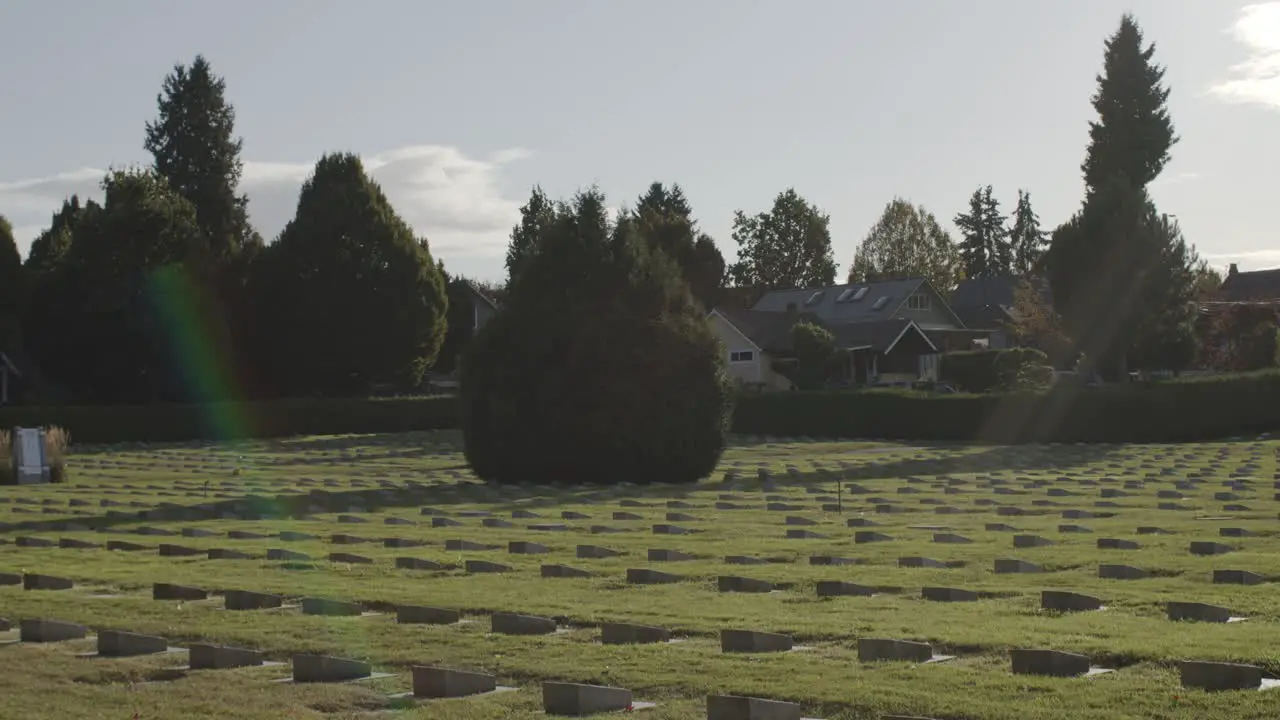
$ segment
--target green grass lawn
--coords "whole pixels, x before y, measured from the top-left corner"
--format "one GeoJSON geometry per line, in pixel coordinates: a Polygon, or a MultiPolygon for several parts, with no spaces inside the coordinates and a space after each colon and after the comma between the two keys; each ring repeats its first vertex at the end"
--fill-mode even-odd
{"type": "Polygon", "coordinates": [[[972,720],[1095,718],[1237,719],[1276,716],[1280,695],[1269,692],[1206,693],[1179,688],[1177,661],[1187,659],[1243,661],[1280,674],[1280,599],[1273,585],[1214,585],[1214,569],[1250,570],[1272,579],[1280,553],[1274,485],[1277,441],[1164,446],[983,447],[846,442],[741,441],[727,453],[716,476],[695,487],[491,488],[474,482],[450,433],[302,438],[228,445],[76,447],[65,485],[0,489],[0,573],[36,572],[75,579],[72,591],[32,591],[0,586],[0,617],[55,619],[167,637],[174,646],[201,641],[258,648],[283,665],[232,671],[181,671],[184,653],[117,660],[85,657],[95,642],[0,646],[0,718],[438,718],[464,720],[542,716],[538,683],[554,679],[620,686],[657,705],[645,718],[703,718],[707,694],[735,694],[798,701],[810,717],[874,719],[886,714],[972,720]],[[521,691],[457,700],[415,703],[390,696],[410,690],[410,666],[432,664],[489,671],[521,691]],[[291,655],[301,651],[364,659],[391,678],[338,685],[283,685],[291,655]],[[1012,676],[1008,650],[1029,647],[1079,652],[1115,672],[1084,680],[1012,676]],[[278,593],[290,599],[282,610],[226,612],[219,596],[192,602],[151,600],[154,582],[278,593]],[[855,643],[866,636],[925,641],[956,659],[938,664],[859,663],[855,643]],[[774,654],[722,654],[717,633],[726,627],[787,633],[803,648],[774,654]],[[600,645],[598,625],[612,620],[663,626],[683,641],[660,645],[600,645]],[[553,636],[521,637],[490,634],[488,615],[499,610],[554,616],[563,629],[553,636]],[[1178,599],[1224,606],[1248,620],[1224,624],[1170,622],[1164,604],[1178,599]],[[406,603],[462,610],[465,622],[449,626],[397,625],[393,608],[406,603]],[[1103,599],[1103,611],[1057,615],[1038,609],[1044,589],[1071,590],[1103,599]],[[137,552],[17,546],[19,536],[90,541],[128,540],[153,548],[137,552]],[[359,602],[377,614],[352,618],[307,617],[296,605],[307,596],[359,602]],[[248,561],[158,556],[159,543],[238,550],[256,556],[248,561]],[[881,589],[872,597],[817,598],[815,585],[837,579],[881,589]],[[716,583],[723,574],[768,580],[776,589],[768,594],[721,593],[716,583]],[[942,603],[920,599],[925,585],[978,591],[978,602],[942,603]],[[652,568],[681,576],[675,584],[640,586],[625,582],[630,568],[652,568]],[[1152,576],[1128,581],[1099,579],[1099,563],[1137,565],[1152,576]],[[1033,561],[1047,572],[996,575],[997,557],[1033,561]],[[583,579],[542,578],[542,564],[566,564],[593,574],[583,579]],[[473,558],[510,565],[510,573],[469,575],[461,566],[473,558]],[[1210,558],[1189,553],[1191,541],[1221,541],[1235,551],[1210,558]],[[264,517],[249,520],[229,514],[230,503],[250,497],[264,517]],[[444,563],[442,571],[397,570],[397,556],[444,563]],[[948,569],[899,568],[899,558],[916,556],[952,563],[948,569]],[[607,559],[576,558],[577,545],[601,545],[623,554],[607,559]],[[141,528],[212,531],[211,537],[138,535],[141,528]],[[271,508],[327,504],[304,517],[271,517],[271,508]],[[679,550],[695,558],[676,562],[649,562],[649,549],[679,550]],[[265,561],[271,547],[307,554],[310,562],[265,561]],[[511,540],[546,544],[546,554],[509,554],[511,540]],[[445,549],[455,539],[498,545],[497,549],[459,552],[445,549]],[[1098,538],[1136,540],[1137,550],[1098,550],[1098,538]],[[1014,534],[1042,535],[1051,546],[1015,549],[1014,534]],[[367,565],[328,562],[329,552],[355,553],[375,561],[367,565]],[[434,528],[423,507],[446,514],[462,526],[434,528]],[[892,541],[857,545],[854,531],[884,532],[892,541]],[[856,559],[857,565],[810,565],[814,554],[856,559]],[[467,511],[486,511],[514,527],[488,527],[467,511]],[[690,535],[659,535],[651,527],[665,522],[689,529],[690,535]],[[227,531],[253,531],[271,537],[244,541],[226,537],[227,531]],[[187,519],[138,518],[138,512],[180,512],[187,519]],[[726,555],[768,559],[759,565],[726,564],[726,555]],[[968,544],[934,543],[942,532],[966,536],[968,544]],[[417,547],[384,547],[385,537],[422,542],[417,547]],[[336,533],[368,540],[351,546],[329,542],[336,533]],[[787,539],[788,529],[809,530],[825,537],[787,539]],[[281,540],[282,530],[315,535],[314,540],[281,540]],[[1244,528],[1247,537],[1220,537],[1220,528],[1244,528]],[[1112,517],[1063,518],[1074,509],[1112,517]],[[790,511],[765,510],[768,501],[800,507],[790,511]],[[814,526],[788,526],[787,516],[808,518],[814,526]],[[869,519],[876,527],[848,528],[851,518],[869,519]],[[565,530],[531,530],[538,523],[564,524],[565,530]],[[776,480],[763,486],[757,468],[767,468],[776,480]],[[1036,514],[998,515],[1000,505],[1036,514]],[[1160,526],[1165,534],[1137,534],[1141,526],[1160,526]],[[1018,532],[986,530],[990,523],[1008,524],[1018,532]],[[1083,525],[1089,532],[1064,532],[1061,525],[1083,525]],[[885,503],[903,512],[876,512],[885,503]]]}

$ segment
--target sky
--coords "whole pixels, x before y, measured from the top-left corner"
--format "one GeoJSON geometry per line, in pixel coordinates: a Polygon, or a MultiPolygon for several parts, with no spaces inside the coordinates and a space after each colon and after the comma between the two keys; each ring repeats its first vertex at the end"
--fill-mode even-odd
{"type": "Polygon", "coordinates": [[[3,0],[0,5],[6,61],[0,64],[0,213],[10,218],[23,253],[66,196],[95,196],[105,170],[150,162],[142,142],[164,75],[202,53],[225,80],[241,137],[251,218],[265,238],[274,238],[295,211],[298,187],[324,152],[356,151],[398,210],[453,273],[501,281],[507,236],[534,184],[561,198],[595,183],[616,206],[631,204],[654,179],[683,186],[701,224],[731,261],[733,211],[761,212],[789,186],[830,215],[834,253],[843,278],[858,243],[895,195],[920,203],[948,225],[977,187],[991,184],[1008,211],[1025,188],[1046,229],[1058,225],[1078,208],[1084,193],[1080,173],[1104,42],[1126,11],[1134,12],[1167,72],[1171,113],[1181,140],[1151,194],[1214,266],[1237,262],[1242,270],[1280,266],[1280,239],[1273,207],[1280,184],[1280,3],[1227,0],[771,0],[470,0],[466,2],[307,0],[232,0],[202,4],[165,0],[3,0]]]}

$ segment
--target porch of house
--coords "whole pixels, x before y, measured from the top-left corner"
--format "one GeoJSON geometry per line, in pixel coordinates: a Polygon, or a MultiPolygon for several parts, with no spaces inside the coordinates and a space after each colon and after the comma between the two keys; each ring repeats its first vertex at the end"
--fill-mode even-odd
{"type": "Polygon", "coordinates": [[[894,336],[889,339],[848,348],[849,352],[844,374],[845,381],[852,387],[864,387],[880,383],[909,383],[921,380],[936,380],[940,351],[920,329],[912,323],[905,326],[894,336]]]}

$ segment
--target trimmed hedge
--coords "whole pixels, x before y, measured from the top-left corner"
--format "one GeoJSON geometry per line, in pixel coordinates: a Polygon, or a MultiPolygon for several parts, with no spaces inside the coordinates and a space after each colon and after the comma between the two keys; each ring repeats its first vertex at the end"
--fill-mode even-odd
{"type": "Polygon", "coordinates": [[[1045,353],[1035,348],[1015,348],[953,352],[944,354],[940,360],[939,378],[965,392],[984,393],[1003,388],[1010,388],[1015,385],[1026,367],[1037,365],[1048,365],[1048,359],[1045,353]]]}
{"type": "Polygon", "coordinates": [[[267,402],[217,403],[200,405],[29,407],[21,406],[0,408],[0,427],[60,426],[70,431],[72,443],[106,443],[139,441],[168,442],[278,437],[296,435],[322,435],[405,432],[421,430],[458,428],[458,403],[454,395],[387,399],[302,399],[267,402]]]}
{"type": "MultiPolygon", "coordinates": [[[[1047,442],[1174,442],[1216,439],[1280,431],[1280,371],[1214,378],[1093,388],[1062,382],[1044,394],[938,395],[884,391],[755,393],[738,396],[731,430],[742,435],[848,437],[902,440],[972,441],[998,443],[1047,442]]],[[[458,400],[451,395],[425,398],[308,400],[200,406],[0,408],[0,427],[58,425],[70,430],[73,442],[176,441],[238,437],[404,432],[458,427],[458,400]]]]}

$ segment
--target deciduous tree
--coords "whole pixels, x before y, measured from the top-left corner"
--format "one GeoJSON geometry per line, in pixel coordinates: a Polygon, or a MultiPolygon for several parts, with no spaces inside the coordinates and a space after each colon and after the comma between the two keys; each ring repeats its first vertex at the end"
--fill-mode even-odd
{"type": "Polygon", "coordinates": [[[829,229],[829,216],[807,201],[792,188],[784,191],[777,196],[770,210],[750,216],[739,210],[735,212],[732,236],[738,247],[738,260],[730,267],[729,276],[739,286],[767,289],[785,289],[819,287],[833,284],[836,270],[829,229]]]}
{"type": "Polygon", "coordinates": [[[774,369],[789,380],[800,390],[820,390],[825,388],[832,379],[838,376],[848,357],[847,351],[837,347],[832,333],[819,325],[807,322],[800,322],[792,326],[790,333],[795,358],[775,363],[774,369]]]}
{"type": "Polygon", "coordinates": [[[904,277],[924,277],[940,291],[947,294],[963,277],[960,257],[950,235],[940,225],[933,214],[903,198],[893,198],[857,249],[849,273],[849,282],[853,283],[904,277]]]}

